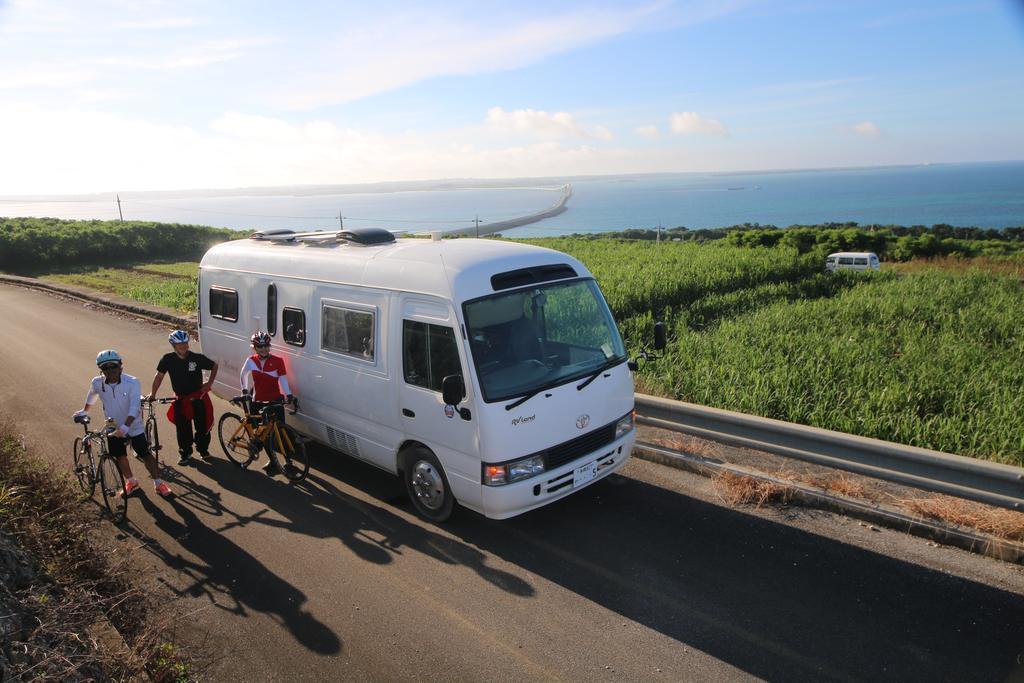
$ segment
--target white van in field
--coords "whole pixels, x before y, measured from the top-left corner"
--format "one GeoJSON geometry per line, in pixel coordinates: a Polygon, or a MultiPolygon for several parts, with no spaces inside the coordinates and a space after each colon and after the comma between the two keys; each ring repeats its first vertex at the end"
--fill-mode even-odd
{"type": "Polygon", "coordinates": [[[836,270],[880,270],[880,263],[878,257],[874,252],[838,252],[827,255],[825,266],[826,272],[832,272],[836,270]]]}
{"type": "Polygon", "coordinates": [[[287,421],[303,434],[401,477],[419,515],[438,522],[448,518],[455,502],[492,518],[507,518],[557,500],[623,467],[635,442],[633,383],[621,337],[593,276],[579,261],[554,250],[497,240],[461,239],[398,239],[382,229],[324,232],[270,231],[212,247],[202,259],[199,275],[199,317],[202,351],[221,365],[213,391],[224,399],[237,395],[239,370],[250,351],[249,336],[260,328],[273,335],[273,352],[284,358],[291,387],[301,410],[287,421]]]}

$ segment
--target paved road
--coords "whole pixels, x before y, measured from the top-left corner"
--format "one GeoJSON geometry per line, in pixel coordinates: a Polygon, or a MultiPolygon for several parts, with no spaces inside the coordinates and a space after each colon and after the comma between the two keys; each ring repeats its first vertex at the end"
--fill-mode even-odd
{"type": "MultiPolygon", "coordinates": [[[[233,468],[215,449],[216,461],[176,470],[169,480],[180,495],[167,501],[148,493],[131,502],[127,528],[109,527],[120,551],[130,555],[153,586],[182,617],[177,634],[215,657],[206,675],[212,680],[624,680],[1003,680],[1024,675],[1024,573],[1018,568],[823,513],[803,511],[735,511],[718,504],[705,479],[634,460],[621,475],[560,502],[502,523],[464,512],[443,528],[418,521],[392,477],[325,449],[314,449],[309,479],[296,486],[233,468]]],[[[166,329],[31,291],[0,285],[1,412],[13,419],[39,453],[65,464],[76,428],[68,417],[84,397],[96,350],[113,345],[126,357],[126,370],[148,384],[158,356],[165,351],[166,329]]]]}

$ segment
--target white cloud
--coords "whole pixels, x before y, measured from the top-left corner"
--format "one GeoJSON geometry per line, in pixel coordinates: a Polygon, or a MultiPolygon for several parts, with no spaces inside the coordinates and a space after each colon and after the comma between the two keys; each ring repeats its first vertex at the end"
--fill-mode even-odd
{"type": "Polygon", "coordinates": [[[646,125],[635,128],[634,132],[640,136],[649,139],[658,139],[660,136],[660,132],[657,126],[653,125],[646,125]]]}
{"type": "Polygon", "coordinates": [[[670,126],[673,133],[678,134],[689,134],[712,135],[726,137],[730,134],[725,126],[717,120],[703,117],[695,112],[674,112],[670,118],[670,126]]]}
{"type": "Polygon", "coordinates": [[[134,20],[118,21],[113,23],[112,27],[119,30],[129,30],[133,31],[140,30],[144,31],[155,30],[163,30],[185,28],[194,26],[198,23],[197,19],[193,17],[165,16],[134,20]]]}
{"type": "Polygon", "coordinates": [[[116,56],[100,58],[96,63],[107,66],[118,66],[158,70],[198,67],[239,59],[251,48],[272,44],[275,40],[264,38],[253,38],[249,39],[225,39],[177,48],[165,55],[141,57],[131,56],[116,56]]]}
{"type": "Polygon", "coordinates": [[[312,68],[294,84],[282,88],[286,100],[293,109],[307,109],[352,101],[437,76],[488,73],[538,64],[551,55],[563,53],[638,29],[664,8],[662,3],[654,3],[634,9],[580,10],[559,15],[522,20],[500,16],[484,21],[469,21],[440,16],[435,12],[391,16],[377,25],[363,25],[337,36],[331,43],[338,46],[321,55],[324,65],[317,69],[312,68]]]}
{"type": "Polygon", "coordinates": [[[591,138],[608,141],[614,137],[605,126],[596,126],[586,127],[578,123],[572,115],[567,112],[550,112],[531,109],[507,111],[500,107],[493,107],[488,110],[487,123],[491,130],[526,135],[543,139],[582,138],[591,138]]]}
{"type": "Polygon", "coordinates": [[[882,136],[882,132],[877,125],[870,121],[864,121],[851,127],[851,130],[855,133],[864,137],[871,138],[877,138],[882,136]]]}
{"type": "Polygon", "coordinates": [[[97,75],[93,70],[82,66],[68,63],[48,62],[28,64],[17,68],[0,69],[0,89],[13,89],[43,87],[52,88],[66,88],[80,85],[94,80],[97,75]]]}
{"type": "MultiPolygon", "coordinates": [[[[389,135],[344,128],[328,121],[290,122],[275,118],[228,111],[203,128],[154,124],[118,114],[102,113],[71,107],[56,109],[17,104],[0,110],[0,149],[20,163],[0,165],[0,186],[5,194],[88,192],[370,182],[399,179],[422,180],[450,177],[495,178],[538,175],[538,168],[551,175],[592,173],[597,168],[611,172],[635,172],[652,168],[632,151],[591,145],[580,139],[550,140],[493,147],[479,129],[389,135]]],[[[678,163],[675,156],[666,163],[678,163]]]]}

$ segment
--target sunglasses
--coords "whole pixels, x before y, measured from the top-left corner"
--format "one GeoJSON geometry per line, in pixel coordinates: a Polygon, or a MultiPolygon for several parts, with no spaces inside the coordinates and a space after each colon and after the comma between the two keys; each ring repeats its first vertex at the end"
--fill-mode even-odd
{"type": "Polygon", "coordinates": [[[121,367],[121,365],[116,363],[110,363],[99,366],[102,371],[111,371],[121,367]]]}
{"type": "Polygon", "coordinates": [[[255,343],[254,348],[258,349],[265,348],[269,348],[271,344],[256,344],[255,343]]]}

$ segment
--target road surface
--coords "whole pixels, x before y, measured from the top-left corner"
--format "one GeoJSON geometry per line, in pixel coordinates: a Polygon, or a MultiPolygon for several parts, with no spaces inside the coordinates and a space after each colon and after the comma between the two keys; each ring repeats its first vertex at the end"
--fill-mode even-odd
{"type": "MultiPolygon", "coordinates": [[[[442,528],[416,519],[395,478],[324,448],[313,448],[310,478],[296,486],[232,466],[214,444],[214,462],[173,468],[168,480],[179,495],[160,500],[144,478],[144,494],[130,503],[127,527],[107,526],[119,552],[131,557],[145,581],[179,617],[176,636],[210,655],[209,680],[340,680],[515,681],[528,680],[1024,680],[1024,574],[1020,568],[818,511],[734,510],[719,503],[706,479],[638,460],[610,479],[548,507],[500,523],[463,511],[442,528]]],[[[65,467],[78,427],[69,420],[84,398],[98,349],[114,346],[126,358],[125,369],[148,387],[158,358],[168,349],[165,328],[33,291],[0,284],[0,348],[4,356],[0,385],[0,412],[15,423],[38,453],[65,467]]],[[[161,433],[173,454],[173,428],[164,422],[161,433]]],[[[215,399],[218,414],[229,406],[215,399]]]]}

